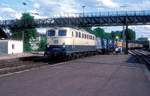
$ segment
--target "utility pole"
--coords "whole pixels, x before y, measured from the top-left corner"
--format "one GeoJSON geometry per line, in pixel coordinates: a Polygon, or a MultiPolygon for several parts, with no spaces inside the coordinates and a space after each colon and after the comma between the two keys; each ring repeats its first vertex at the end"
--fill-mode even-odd
{"type": "Polygon", "coordinates": [[[125,33],[125,37],[126,45],[125,54],[128,54],[128,25],[126,25],[125,33]]]}

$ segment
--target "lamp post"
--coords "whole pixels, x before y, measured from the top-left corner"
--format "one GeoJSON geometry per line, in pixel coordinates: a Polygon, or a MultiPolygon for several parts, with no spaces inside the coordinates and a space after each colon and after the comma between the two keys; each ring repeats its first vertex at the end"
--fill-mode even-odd
{"type": "Polygon", "coordinates": [[[24,13],[26,13],[26,7],[27,3],[26,2],[22,2],[22,4],[24,7],[24,13]]]}
{"type": "Polygon", "coordinates": [[[86,6],[84,5],[82,6],[83,12],[83,18],[84,16],[84,10],[86,6]]]}
{"type": "MultiPolygon", "coordinates": [[[[23,48],[23,52],[24,50],[24,37],[25,39],[24,35],[24,31],[22,31],[22,36],[23,48]]],[[[22,2],[22,6],[23,5],[25,10],[24,11],[23,13],[26,13],[26,7],[27,3],[26,2],[22,2]]]]}
{"type": "MultiPolygon", "coordinates": [[[[25,11],[24,13],[26,13],[26,8],[25,8],[27,4],[26,2],[22,2],[23,7],[24,5],[25,11]]],[[[22,40],[24,43],[24,31],[22,31],[22,40]]]]}

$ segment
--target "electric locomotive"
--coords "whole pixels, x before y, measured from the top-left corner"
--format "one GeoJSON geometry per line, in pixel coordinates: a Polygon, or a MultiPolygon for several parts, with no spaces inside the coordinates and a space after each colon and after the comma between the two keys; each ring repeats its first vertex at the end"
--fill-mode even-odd
{"type": "Polygon", "coordinates": [[[56,56],[62,57],[70,55],[69,56],[76,54],[80,54],[90,52],[95,52],[96,50],[96,36],[88,32],[83,29],[72,28],[68,27],[57,27],[53,28],[48,28],[46,33],[47,35],[47,42],[46,49],[44,55],[51,57],[58,57],[56,56]]]}

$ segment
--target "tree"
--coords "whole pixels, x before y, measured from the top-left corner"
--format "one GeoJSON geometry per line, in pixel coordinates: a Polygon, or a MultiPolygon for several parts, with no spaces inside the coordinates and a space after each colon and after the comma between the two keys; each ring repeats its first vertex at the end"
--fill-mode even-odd
{"type": "Polygon", "coordinates": [[[104,29],[97,27],[99,28],[96,28],[92,31],[94,32],[92,33],[96,35],[96,37],[104,38],[105,33],[104,29]]]}
{"type": "Polygon", "coordinates": [[[105,31],[104,38],[108,39],[112,39],[111,33],[106,33],[105,31]]]}
{"type": "Polygon", "coordinates": [[[23,37],[22,32],[22,30],[14,28],[12,28],[10,29],[12,34],[11,37],[13,39],[18,40],[22,40],[22,35],[23,37]]]}
{"type": "Polygon", "coordinates": [[[38,51],[44,51],[46,47],[45,48],[47,41],[46,37],[41,37],[41,39],[39,45],[38,51]]]}
{"type": "Polygon", "coordinates": [[[128,37],[127,35],[128,40],[135,40],[136,39],[136,35],[135,31],[131,30],[133,29],[128,29],[128,37]]]}
{"type": "Polygon", "coordinates": [[[118,39],[123,39],[123,34],[122,33],[124,32],[118,31],[112,31],[111,34],[111,38],[114,40],[116,40],[116,37],[120,38],[118,39]]]}
{"type": "Polygon", "coordinates": [[[31,39],[34,39],[36,34],[36,29],[34,28],[30,28],[32,29],[26,29],[22,30],[24,31],[24,51],[32,51],[31,44],[30,43],[31,39]]]}
{"type": "Polygon", "coordinates": [[[111,35],[112,40],[115,40],[115,32],[113,31],[110,33],[111,35]]]}
{"type": "Polygon", "coordinates": [[[17,23],[21,25],[18,25],[22,27],[20,28],[14,28],[16,27],[10,28],[10,29],[12,33],[12,39],[23,40],[23,43],[24,47],[23,45],[24,51],[31,51],[32,49],[31,48],[30,41],[33,37],[34,39],[36,35],[36,31],[37,32],[35,28],[33,28],[30,26],[34,20],[34,17],[32,16],[28,13],[23,13],[20,21],[21,22],[17,23]]]}

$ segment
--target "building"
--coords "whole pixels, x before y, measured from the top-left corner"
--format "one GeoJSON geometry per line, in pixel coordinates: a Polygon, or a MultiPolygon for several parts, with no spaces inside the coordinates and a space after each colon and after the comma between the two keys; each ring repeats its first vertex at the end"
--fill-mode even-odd
{"type": "Polygon", "coordinates": [[[12,54],[23,53],[23,41],[17,40],[9,40],[10,36],[10,34],[5,32],[0,28],[0,55],[8,54],[12,54]]]}
{"type": "Polygon", "coordinates": [[[12,54],[23,53],[23,41],[17,40],[0,40],[0,55],[5,54],[12,54]]]}

